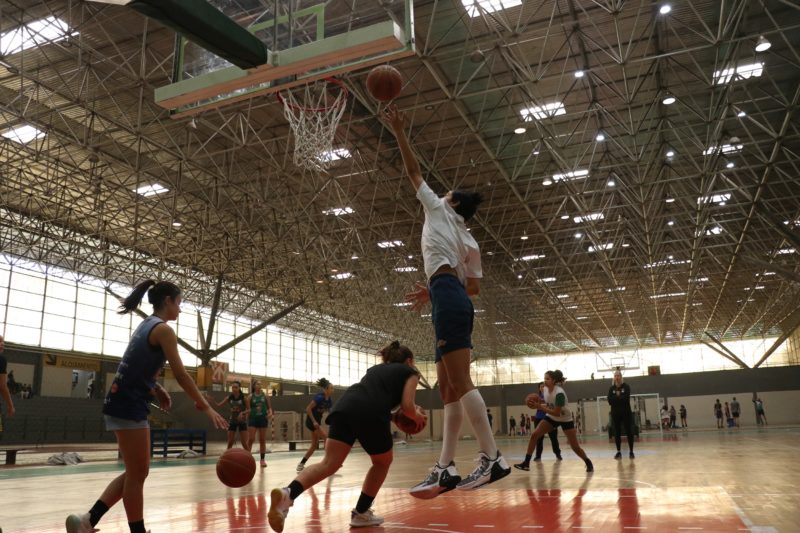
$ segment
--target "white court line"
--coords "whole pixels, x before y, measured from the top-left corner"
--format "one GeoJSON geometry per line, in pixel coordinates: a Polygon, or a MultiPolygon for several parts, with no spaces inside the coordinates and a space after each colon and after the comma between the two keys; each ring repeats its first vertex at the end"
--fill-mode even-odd
{"type": "Polygon", "coordinates": [[[677,528],[680,530],[702,530],[705,528],[699,527],[684,527],[682,526],[677,528]]]}
{"type": "Polygon", "coordinates": [[[522,528],[525,529],[542,529],[545,527],[542,525],[523,525],[522,528]]]}
{"type": "Polygon", "coordinates": [[[640,530],[647,529],[647,527],[645,526],[624,526],[624,529],[633,529],[640,530]]]}
{"type": "Polygon", "coordinates": [[[429,523],[428,526],[439,527],[446,527],[450,525],[446,523],[445,523],[429,523]]]}
{"type": "Polygon", "coordinates": [[[478,528],[493,528],[496,526],[492,525],[479,525],[475,524],[477,525],[473,525],[473,527],[478,528]]]}

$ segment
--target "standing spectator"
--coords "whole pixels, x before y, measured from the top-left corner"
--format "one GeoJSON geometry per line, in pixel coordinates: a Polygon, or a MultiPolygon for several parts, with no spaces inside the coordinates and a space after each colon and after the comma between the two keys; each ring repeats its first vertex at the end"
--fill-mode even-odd
{"type": "Polygon", "coordinates": [[[7,381],[7,385],[11,395],[16,394],[19,390],[19,385],[16,381],[14,376],[14,372],[12,369],[8,374],[7,381]]]}
{"type": "Polygon", "coordinates": [[[756,411],[757,423],[759,425],[768,425],[767,420],[765,414],[763,401],[758,397],[754,402],[756,411]]]}
{"type": "MultiPolygon", "coordinates": [[[[0,396],[2,399],[6,406],[6,412],[8,417],[13,417],[15,413],[15,409],[7,383],[7,362],[5,358],[2,354],[4,351],[4,337],[0,334],[0,396]]],[[[0,422],[0,428],[3,426],[0,422]]]]}
{"type": "Polygon", "coordinates": [[[669,429],[669,423],[670,421],[669,416],[669,412],[666,404],[661,407],[660,412],[661,421],[662,429],[669,429]]]}
{"type": "Polygon", "coordinates": [[[520,414],[519,421],[519,432],[520,436],[524,436],[525,434],[525,414],[523,413],[524,414],[520,414]]]}
{"type": "Polygon", "coordinates": [[[725,402],[724,405],[725,418],[726,422],[726,427],[730,427],[729,428],[733,426],[733,420],[731,414],[730,408],[728,402],[725,402]]]}
{"type": "Polygon", "coordinates": [[[491,410],[487,408],[487,417],[489,421],[489,425],[492,430],[493,435],[495,433],[493,429],[493,415],[491,414],[491,410]]]}
{"type": "Polygon", "coordinates": [[[677,427],[676,421],[677,415],[676,411],[673,404],[669,409],[670,427],[674,429],[674,428],[678,428],[677,427]]]}
{"type": "Polygon", "coordinates": [[[94,379],[89,384],[87,388],[87,397],[90,399],[94,397],[95,383],[94,379]]]}
{"type": "Polygon", "coordinates": [[[513,437],[516,436],[516,420],[512,415],[509,419],[509,435],[513,437]]]}
{"type": "Polygon", "coordinates": [[[733,419],[735,427],[739,428],[740,424],[739,420],[741,412],[741,408],[740,404],[736,399],[734,396],[730,405],[731,409],[731,412],[733,419]]]}
{"type": "Polygon", "coordinates": [[[680,413],[681,423],[681,427],[684,428],[688,428],[687,417],[687,410],[685,406],[686,405],[681,404],[679,412],[680,413]]]}
{"type": "Polygon", "coordinates": [[[528,415],[526,415],[526,435],[530,435],[531,433],[531,417],[528,415]]]}
{"type": "Polygon", "coordinates": [[[274,397],[276,397],[278,394],[278,392],[276,388],[272,388],[271,392],[271,396],[274,397]]]}
{"type": "Polygon", "coordinates": [[[624,428],[629,449],[629,458],[634,458],[634,433],[632,428],[633,422],[633,415],[631,410],[630,401],[631,390],[630,385],[624,382],[621,372],[618,369],[614,374],[614,380],[608,392],[607,400],[611,408],[611,419],[613,427],[614,438],[616,449],[615,459],[621,459],[621,437],[622,431],[624,428]]]}
{"type": "Polygon", "coordinates": [[[713,408],[716,421],[717,425],[717,429],[721,429],[723,426],[722,418],[723,414],[722,406],[718,398],[715,403],[713,408]]]}

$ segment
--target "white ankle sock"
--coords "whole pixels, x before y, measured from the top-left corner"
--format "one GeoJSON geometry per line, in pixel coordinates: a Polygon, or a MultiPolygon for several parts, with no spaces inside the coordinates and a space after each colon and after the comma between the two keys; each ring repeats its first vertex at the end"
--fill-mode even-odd
{"type": "Polygon", "coordinates": [[[445,467],[454,459],[457,443],[460,435],[463,419],[463,409],[461,403],[457,401],[451,403],[445,404],[444,409],[443,434],[443,442],[440,457],[438,462],[440,466],[445,467]]]}
{"type": "Polygon", "coordinates": [[[478,389],[474,389],[460,397],[460,402],[472,426],[475,436],[478,441],[480,448],[489,458],[494,459],[497,455],[497,447],[488,420],[485,403],[478,389]]]}

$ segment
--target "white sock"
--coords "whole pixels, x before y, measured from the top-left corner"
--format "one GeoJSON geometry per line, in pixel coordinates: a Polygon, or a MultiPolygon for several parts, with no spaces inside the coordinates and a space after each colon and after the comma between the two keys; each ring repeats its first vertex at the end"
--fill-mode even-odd
{"type": "Polygon", "coordinates": [[[460,435],[463,419],[463,409],[461,403],[457,401],[451,403],[445,404],[444,409],[443,434],[443,440],[441,452],[438,464],[445,468],[454,458],[458,440],[460,435]]]}
{"type": "Polygon", "coordinates": [[[460,397],[460,402],[472,426],[475,436],[478,441],[480,448],[489,458],[494,459],[497,455],[498,450],[489,424],[486,412],[486,405],[478,389],[474,389],[460,397]]]}

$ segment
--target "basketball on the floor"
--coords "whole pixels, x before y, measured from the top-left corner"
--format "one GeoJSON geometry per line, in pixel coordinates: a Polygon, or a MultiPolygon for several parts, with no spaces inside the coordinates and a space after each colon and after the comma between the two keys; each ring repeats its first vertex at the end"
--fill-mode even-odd
{"type": "Polygon", "coordinates": [[[389,65],[380,65],[373,68],[367,76],[367,88],[372,97],[382,102],[389,102],[398,96],[402,90],[403,80],[402,76],[398,70],[389,65]]]}
{"type": "Polygon", "coordinates": [[[412,435],[419,433],[425,428],[426,424],[424,423],[418,428],[415,420],[405,415],[402,410],[399,410],[395,413],[393,421],[398,428],[405,433],[412,435]]]}
{"type": "Polygon", "coordinates": [[[217,475],[220,481],[227,486],[233,488],[238,488],[247,485],[254,477],[256,470],[256,463],[254,458],[250,452],[241,448],[232,448],[225,451],[220,457],[217,463],[216,468],[217,475]]]}
{"type": "Polygon", "coordinates": [[[526,398],[526,404],[529,408],[534,409],[538,409],[540,402],[540,398],[538,393],[530,393],[526,398]]]}

